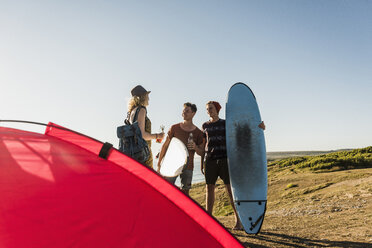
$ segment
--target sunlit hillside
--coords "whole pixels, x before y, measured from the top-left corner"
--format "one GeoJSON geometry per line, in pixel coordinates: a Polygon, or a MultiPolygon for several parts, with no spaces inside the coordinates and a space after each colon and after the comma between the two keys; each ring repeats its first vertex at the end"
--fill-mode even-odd
{"type": "MultiPolygon", "coordinates": [[[[267,209],[263,226],[259,235],[248,235],[243,231],[230,230],[233,224],[233,212],[224,188],[223,182],[219,180],[216,187],[216,201],[214,207],[214,216],[248,247],[361,247],[368,247],[372,245],[372,232],[370,228],[372,221],[372,147],[347,151],[342,151],[319,155],[294,157],[278,160],[268,163],[268,198],[267,209]]],[[[205,183],[194,184],[190,196],[205,208],[205,183]]]]}

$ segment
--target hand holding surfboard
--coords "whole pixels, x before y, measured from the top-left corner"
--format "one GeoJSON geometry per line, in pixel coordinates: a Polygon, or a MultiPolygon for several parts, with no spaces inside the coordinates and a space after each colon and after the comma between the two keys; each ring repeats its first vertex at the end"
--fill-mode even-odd
{"type": "Polygon", "coordinates": [[[167,150],[162,161],[161,162],[160,174],[164,176],[171,177],[177,176],[180,175],[184,167],[187,163],[189,154],[187,148],[182,141],[175,137],[173,137],[170,142],[167,150]]]}

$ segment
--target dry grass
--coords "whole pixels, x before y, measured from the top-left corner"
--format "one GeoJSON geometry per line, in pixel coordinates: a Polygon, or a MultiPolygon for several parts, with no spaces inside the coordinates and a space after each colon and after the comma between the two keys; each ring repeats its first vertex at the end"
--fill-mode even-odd
{"type": "MultiPolygon", "coordinates": [[[[257,235],[248,235],[243,231],[232,231],[233,222],[232,209],[229,204],[223,183],[219,180],[216,189],[216,201],[213,215],[224,225],[247,247],[372,247],[372,168],[348,170],[322,173],[318,173],[290,168],[279,168],[279,166],[271,166],[268,172],[269,185],[267,210],[261,232],[257,235]],[[297,187],[286,187],[291,184],[297,187]]],[[[201,183],[193,186],[190,196],[205,208],[205,184],[201,183]]]]}

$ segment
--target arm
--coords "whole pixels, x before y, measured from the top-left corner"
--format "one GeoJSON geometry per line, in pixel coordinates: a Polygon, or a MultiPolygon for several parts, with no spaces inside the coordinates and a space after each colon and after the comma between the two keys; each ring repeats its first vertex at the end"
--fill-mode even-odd
{"type": "Polygon", "coordinates": [[[201,158],[201,172],[204,176],[205,173],[204,162],[205,155],[206,157],[205,150],[205,139],[203,139],[203,145],[202,143],[203,147],[203,152],[201,156],[200,154],[201,158]]]}
{"type": "Polygon", "coordinates": [[[140,112],[139,110],[137,121],[139,125],[142,135],[143,139],[148,140],[156,139],[157,138],[161,138],[161,140],[164,136],[164,133],[156,133],[152,134],[145,131],[145,124],[146,110],[143,108],[141,108],[140,112]]]}
{"type": "Polygon", "coordinates": [[[205,139],[203,139],[201,144],[195,146],[195,150],[198,155],[204,157],[205,149],[205,139]]]}
{"type": "Polygon", "coordinates": [[[200,165],[202,166],[200,166],[201,172],[204,176],[205,174],[204,161],[204,157],[206,155],[201,156],[201,161],[200,165]]]}
{"type": "Polygon", "coordinates": [[[165,142],[164,143],[161,149],[158,161],[157,168],[157,172],[160,173],[161,163],[167,150],[171,140],[168,135],[165,142]]]}

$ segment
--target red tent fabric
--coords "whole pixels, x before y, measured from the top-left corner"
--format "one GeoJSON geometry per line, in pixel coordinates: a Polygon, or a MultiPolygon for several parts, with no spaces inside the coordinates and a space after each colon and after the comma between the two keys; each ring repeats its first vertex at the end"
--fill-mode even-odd
{"type": "Polygon", "coordinates": [[[21,247],[150,247],[244,247],[230,233],[200,207],[176,188],[161,178],[153,171],[131,159],[115,149],[110,149],[107,160],[98,156],[103,144],[93,139],[59,127],[50,122],[44,135],[10,128],[0,127],[0,247],[12,248],[21,247]]]}

